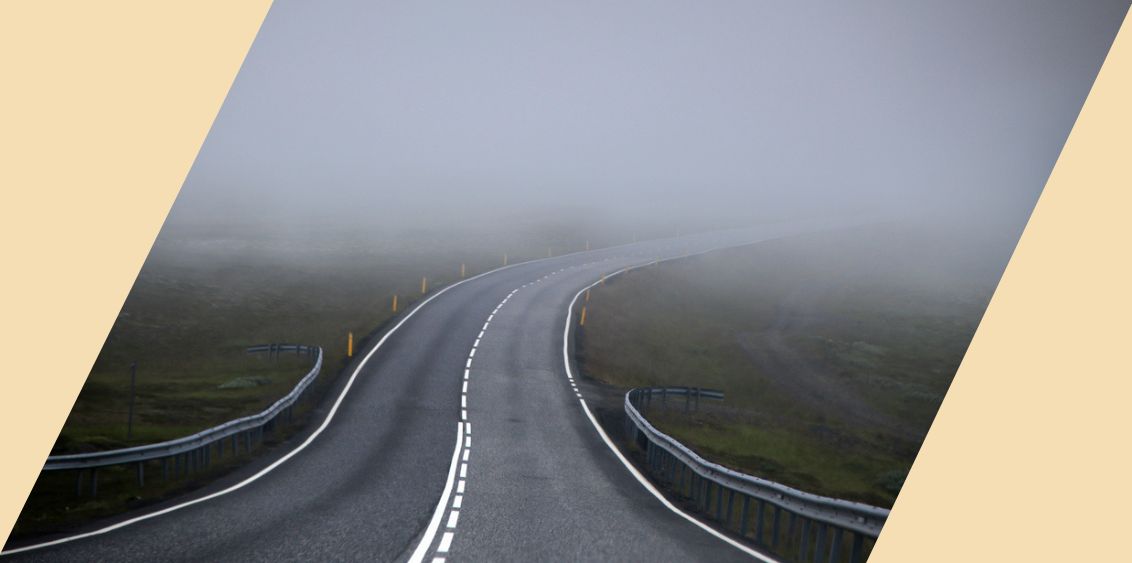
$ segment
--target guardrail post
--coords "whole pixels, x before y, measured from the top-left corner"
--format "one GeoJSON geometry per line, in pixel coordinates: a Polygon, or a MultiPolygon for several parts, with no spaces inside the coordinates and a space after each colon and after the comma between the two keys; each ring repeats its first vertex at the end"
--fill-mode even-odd
{"type": "Polygon", "coordinates": [[[774,512],[772,520],[772,534],[771,543],[772,549],[777,548],[779,542],[781,513],[781,508],[776,505],[774,507],[774,512]]]}
{"type": "Polygon", "coordinates": [[[730,525],[732,520],[735,491],[731,489],[728,489],[728,499],[726,511],[726,516],[725,527],[730,525]]]}
{"type": "Polygon", "coordinates": [[[810,519],[803,517],[802,522],[801,534],[800,551],[799,560],[805,560],[808,552],[810,528],[811,524],[810,519]]]}
{"type": "Polygon", "coordinates": [[[700,501],[700,508],[702,511],[706,511],[710,505],[710,481],[700,475],[699,479],[700,489],[699,493],[700,501]]]}
{"type": "Polygon", "coordinates": [[[168,457],[164,457],[162,460],[162,475],[163,481],[168,481],[169,477],[168,464],[168,457]]]}
{"type": "Polygon", "coordinates": [[[826,525],[819,523],[814,523],[817,527],[817,536],[813,548],[814,558],[813,556],[814,563],[820,563],[822,554],[824,553],[826,534],[828,525],[826,525]]]}
{"type": "Polygon", "coordinates": [[[98,468],[91,468],[90,484],[91,496],[93,499],[97,494],[97,476],[98,468]]]}
{"type": "Polygon", "coordinates": [[[740,533],[741,537],[746,537],[749,527],[749,517],[750,497],[744,493],[740,517],[740,533]]]}
{"type": "Polygon", "coordinates": [[[861,534],[853,531],[852,535],[853,537],[851,546],[850,563],[859,563],[861,560],[863,548],[863,538],[861,534]]]}
{"type": "Polygon", "coordinates": [[[682,494],[687,498],[693,497],[692,475],[689,474],[691,470],[689,466],[681,462],[680,477],[680,489],[682,494]],[[687,482],[687,486],[685,486],[685,482],[687,482]]]}
{"type": "Polygon", "coordinates": [[[82,496],[82,486],[83,470],[79,469],[76,473],[76,487],[75,485],[76,496],[82,496]]]}
{"type": "Polygon", "coordinates": [[[139,461],[137,465],[137,479],[139,487],[144,487],[144,461],[139,461]]]}
{"type": "Polygon", "coordinates": [[[690,476],[689,495],[693,503],[693,505],[698,507],[698,474],[693,471],[690,476]]]}
{"type": "Polygon", "coordinates": [[[760,546],[763,542],[765,503],[762,499],[758,499],[756,505],[756,528],[755,530],[756,544],[760,546]]]}
{"type": "Polygon", "coordinates": [[[835,563],[840,559],[841,543],[843,531],[840,527],[831,527],[832,538],[831,539],[830,554],[828,560],[829,563],[835,563]]]}
{"type": "Polygon", "coordinates": [[[706,498],[704,498],[704,493],[708,487],[704,482],[704,478],[699,475],[701,474],[696,474],[696,505],[697,509],[703,510],[705,505],[706,498]]]}
{"type": "Polygon", "coordinates": [[[723,520],[723,499],[724,487],[721,485],[717,485],[716,488],[717,495],[716,504],[716,520],[722,522],[723,520]]]}
{"type": "Polygon", "coordinates": [[[703,478],[704,485],[704,489],[702,493],[703,505],[703,512],[709,512],[711,507],[714,482],[708,478],[703,478]]]}

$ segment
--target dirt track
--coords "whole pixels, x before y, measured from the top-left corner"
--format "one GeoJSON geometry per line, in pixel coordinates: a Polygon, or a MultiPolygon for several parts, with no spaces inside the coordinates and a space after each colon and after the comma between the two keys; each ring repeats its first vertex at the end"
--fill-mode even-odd
{"type": "Polygon", "coordinates": [[[739,333],[736,337],[738,343],[759,372],[779,390],[801,405],[830,417],[858,425],[863,425],[914,438],[899,422],[873,408],[849,386],[837,380],[836,375],[831,373],[819,363],[807,358],[787,342],[790,336],[805,335],[818,318],[814,310],[815,297],[827,291],[819,281],[799,287],[788,296],[777,309],[770,327],[763,331],[739,333]]]}

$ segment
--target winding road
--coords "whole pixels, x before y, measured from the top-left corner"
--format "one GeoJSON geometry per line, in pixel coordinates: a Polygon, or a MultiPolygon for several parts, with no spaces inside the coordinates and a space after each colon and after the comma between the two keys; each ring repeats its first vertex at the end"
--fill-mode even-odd
{"type": "Polygon", "coordinates": [[[498,269],[437,291],[370,347],[316,413],[310,429],[279,451],[190,495],[94,527],[77,536],[41,539],[39,545],[9,545],[4,560],[106,561],[451,560],[747,560],[760,555],[679,512],[655,493],[609,443],[590,413],[569,363],[570,304],[587,286],[628,267],[814,229],[793,224],[651,241],[533,261],[498,269]]]}

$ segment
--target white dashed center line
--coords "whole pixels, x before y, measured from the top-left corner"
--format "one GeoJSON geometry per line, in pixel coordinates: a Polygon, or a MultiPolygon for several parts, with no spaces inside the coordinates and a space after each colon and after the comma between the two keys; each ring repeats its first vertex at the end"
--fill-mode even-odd
{"type": "Polygon", "coordinates": [[[468,474],[471,443],[470,423],[468,419],[468,392],[472,365],[477,351],[494,317],[507,301],[520,289],[515,289],[508,294],[494,309],[487,319],[475,340],[468,354],[463,375],[460,403],[463,434],[460,439],[462,444],[458,458],[460,461],[455,493],[452,497],[444,532],[436,549],[436,554],[432,560],[433,563],[444,563],[446,554],[451,550],[459,520],[460,511],[462,507],[468,474]]]}

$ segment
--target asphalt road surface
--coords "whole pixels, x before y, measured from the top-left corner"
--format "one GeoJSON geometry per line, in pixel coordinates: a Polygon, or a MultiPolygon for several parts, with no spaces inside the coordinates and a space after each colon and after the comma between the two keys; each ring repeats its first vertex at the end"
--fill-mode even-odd
{"type": "Polygon", "coordinates": [[[4,560],[111,561],[447,560],[452,561],[561,560],[749,560],[752,556],[666,507],[635,476],[606,443],[583,407],[585,394],[570,380],[564,359],[564,333],[570,301],[588,285],[623,268],[813,229],[784,225],[639,243],[517,264],[450,286],[414,310],[379,346],[366,349],[367,361],[333,393],[319,411],[323,420],[339,402],[328,424],[317,423],[288,447],[193,494],[115,520],[94,524],[79,538],[42,538],[62,542],[4,556],[4,560]],[[307,438],[306,448],[279,462],[307,438]],[[121,526],[129,518],[166,512],[121,526]],[[223,494],[215,494],[242,482],[243,486],[223,494]]]}

